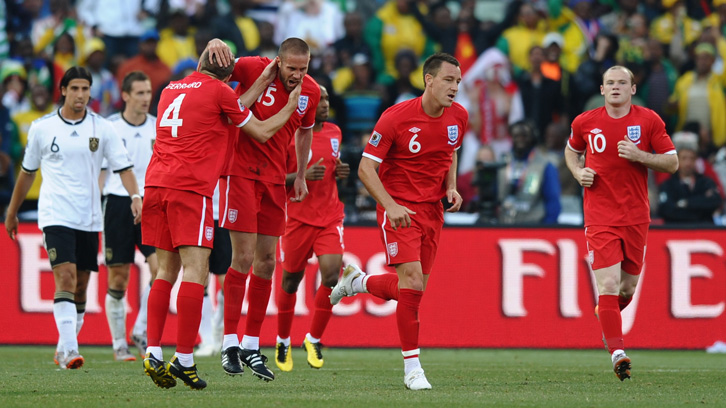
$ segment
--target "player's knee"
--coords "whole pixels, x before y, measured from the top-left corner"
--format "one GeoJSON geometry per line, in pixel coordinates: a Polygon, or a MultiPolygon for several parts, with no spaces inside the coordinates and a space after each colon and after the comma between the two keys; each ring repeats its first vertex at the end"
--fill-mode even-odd
{"type": "Polygon", "coordinates": [[[332,288],[338,283],[338,277],[339,276],[336,275],[332,276],[323,276],[322,279],[321,285],[332,288]]]}
{"type": "Polygon", "coordinates": [[[297,273],[293,274],[287,273],[283,275],[282,284],[282,289],[287,293],[291,294],[296,292],[303,277],[305,273],[297,273]]]}
{"type": "Polygon", "coordinates": [[[256,272],[256,275],[267,278],[271,277],[274,271],[276,263],[274,256],[272,257],[264,257],[255,261],[254,268],[256,272]]]}
{"type": "Polygon", "coordinates": [[[237,253],[232,255],[232,268],[238,271],[245,273],[248,271],[254,260],[254,253],[237,253]]]}

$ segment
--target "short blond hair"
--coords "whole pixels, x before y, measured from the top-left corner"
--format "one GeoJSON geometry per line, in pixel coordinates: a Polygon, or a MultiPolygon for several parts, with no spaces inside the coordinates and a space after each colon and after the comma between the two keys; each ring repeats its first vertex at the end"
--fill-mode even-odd
{"type": "Polygon", "coordinates": [[[609,68],[604,72],[602,76],[602,81],[604,85],[605,79],[605,75],[611,71],[616,70],[621,70],[627,73],[629,76],[631,83],[631,85],[634,85],[634,75],[632,71],[626,67],[620,65],[616,65],[609,68]]]}

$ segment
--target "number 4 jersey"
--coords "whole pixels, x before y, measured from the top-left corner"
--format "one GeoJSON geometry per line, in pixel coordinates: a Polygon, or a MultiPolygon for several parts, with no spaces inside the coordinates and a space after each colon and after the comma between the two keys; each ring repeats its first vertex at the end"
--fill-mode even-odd
{"type": "Polygon", "coordinates": [[[618,142],[627,138],[637,145],[642,151],[659,154],[676,154],[675,148],[665,129],[664,123],[656,113],[649,109],[633,105],[628,115],[617,119],[610,117],[604,107],[585,112],[576,117],[572,123],[571,133],[567,147],[578,153],[585,154],[585,166],[594,170],[596,174],[593,185],[584,189],[584,208],[585,226],[594,225],[623,226],[634,225],[650,222],[650,214],[647,183],[648,172],[646,167],[618,156],[618,142]]]}
{"type": "Polygon", "coordinates": [[[156,125],[156,141],[153,154],[147,169],[146,187],[163,187],[194,192],[207,197],[212,197],[218,179],[228,156],[231,137],[236,137],[238,133],[236,128],[227,124],[230,122],[238,127],[244,126],[251,117],[251,112],[240,103],[235,93],[226,83],[199,72],[194,72],[182,80],[168,84],[162,92],[158,108],[159,114],[156,125]]]}
{"type": "Polygon", "coordinates": [[[364,150],[363,156],[380,163],[379,176],[387,192],[394,198],[412,202],[437,202],[445,196],[445,180],[452,163],[454,151],[461,146],[463,135],[467,128],[468,114],[460,104],[456,103],[445,109],[443,114],[436,118],[428,116],[424,111],[422,105],[422,98],[418,97],[395,105],[386,110],[377,123],[364,150]]]}

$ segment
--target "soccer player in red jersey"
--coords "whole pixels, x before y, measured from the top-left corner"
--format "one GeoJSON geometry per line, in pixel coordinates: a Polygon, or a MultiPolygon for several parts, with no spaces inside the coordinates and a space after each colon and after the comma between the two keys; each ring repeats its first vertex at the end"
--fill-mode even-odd
{"type": "MultiPolygon", "coordinates": [[[[192,353],[200,321],[204,289],[208,273],[208,260],[213,241],[212,195],[226,159],[233,133],[228,123],[241,127],[253,138],[265,141],[281,128],[296,108],[300,87],[290,93],[290,100],[280,113],[262,123],[238,100],[236,93],[226,84],[231,75],[232,66],[225,68],[210,62],[203,54],[200,70],[179,81],[170,83],[161,93],[155,148],[147,170],[144,208],[149,214],[142,219],[143,244],[157,247],[159,270],[150,292],[148,302],[148,344],[144,367],[145,371],[159,387],[168,388],[176,385],[175,376],[194,389],[206,388],[206,382],[198,376],[192,353]],[[170,300],[170,291],[183,264],[184,272],[177,299],[178,321],[176,354],[168,363],[164,363],[160,343],[170,300]]],[[[270,64],[250,91],[259,94],[276,72],[275,64],[270,64]]]]}
{"type": "Polygon", "coordinates": [[[398,299],[396,315],[405,368],[404,385],[411,390],[431,389],[419,360],[418,334],[419,330],[418,310],[434,261],[443,222],[443,206],[441,201],[444,196],[451,205],[447,212],[459,211],[462,200],[456,189],[457,150],[461,145],[464,130],[467,129],[468,114],[464,108],[454,101],[461,79],[460,63],[451,55],[438,53],[428,57],[423,66],[425,89],[422,96],[393,106],[385,111],[377,123],[364,151],[359,167],[359,177],[378,204],[377,217],[387,255],[387,264],[395,267],[397,275],[391,274],[368,276],[355,265],[349,265],[345,268],[343,276],[331,293],[331,303],[336,304],[344,297],[365,291],[386,300],[398,299]]]}
{"type": "Polygon", "coordinates": [[[621,381],[630,377],[631,361],[625,354],[622,330],[621,312],[632,300],[643,264],[650,214],[647,185],[648,168],[662,172],[674,173],[678,167],[676,151],[662,121],[656,113],[649,109],[633,105],[630,100],[636,91],[632,72],[623,66],[613,66],[604,73],[601,93],[605,99],[605,106],[582,113],[572,121],[571,133],[565,153],[566,163],[576,180],[584,187],[584,220],[589,262],[596,278],[599,297],[596,313],[600,322],[604,339],[610,352],[615,374],[621,381]]]}
{"type": "MultiPolygon", "coordinates": [[[[329,96],[325,87],[320,86],[321,97],[316,113],[310,159],[311,164],[306,171],[309,193],[304,203],[290,202],[287,206],[287,220],[285,234],[281,239],[282,289],[277,296],[278,316],[278,333],[275,354],[276,365],[283,371],[292,371],[293,362],[290,350],[290,336],[298,287],[303,277],[308,260],[314,252],[317,256],[321,277],[321,284],[315,296],[313,317],[310,328],[302,344],[307,353],[307,362],[313,368],[320,369],[324,363],[321,351],[320,340],[332,314],[332,305],[329,300],[332,289],[337,283],[341,268],[344,248],[343,233],[344,206],[338,197],[337,179],[347,178],[350,172],[349,165],[339,160],[342,135],[340,128],[332,123],[326,123],[329,113],[329,96]]],[[[296,176],[297,168],[295,145],[291,143],[288,149],[287,184],[291,186],[296,176]]],[[[293,198],[295,192],[288,190],[288,197],[293,198]]]]}
{"type": "MultiPolygon", "coordinates": [[[[254,375],[267,381],[274,380],[274,374],[265,364],[266,357],[260,354],[259,337],[271,293],[273,272],[275,268],[277,242],[285,230],[285,211],[286,193],[285,188],[287,148],[293,138],[296,147],[297,171],[292,202],[302,201],[308,193],[305,180],[316,110],[320,97],[319,85],[307,74],[310,53],[308,45],[298,38],[287,38],[280,46],[278,56],[279,73],[250,108],[257,118],[266,119],[280,110],[292,90],[302,82],[302,89],[296,111],[285,126],[264,144],[245,138],[239,139],[229,166],[220,181],[220,226],[229,230],[232,244],[232,262],[225,279],[224,329],[222,367],[230,375],[243,374],[242,362],[252,370],[254,375]],[[248,310],[244,335],[240,343],[237,332],[248,275],[249,275],[248,310]]],[[[239,81],[238,94],[246,91],[251,83],[251,78],[256,78],[271,60],[261,57],[244,57],[236,60],[231,80],[239,81]]],[[[209,52],[229,58],[229,46],[218,40],[212,40],[208,46],[209,52]]]]}

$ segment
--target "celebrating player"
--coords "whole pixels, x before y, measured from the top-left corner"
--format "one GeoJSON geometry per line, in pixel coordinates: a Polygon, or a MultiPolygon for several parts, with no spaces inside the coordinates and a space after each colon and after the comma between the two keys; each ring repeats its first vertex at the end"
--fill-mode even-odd
{"type": "MultiPolygon", "coordinates": [[[[332,289],[336,284],[342,267],[344,205],[338,198],[337,179],[347,178],[350,172],[349,165],[340,161],[340,149],[342,137],[340,128],[332,123],[326,123],[329,112],[329,96],[325,87],[320,86],[321,97],[317,108],[312,143],[310,165],[306,171],[309,193],[304,203],[290,202],[287,206],[287,220],[285,234],[281,239],[282,266],[283,270],[282,287],[277,299],[278,311],[278,331],[275,358],[276,365],[283,371],[292,371],[293,364],[290,348],[290,336],[298,287],[303,277],[307,261],[314,252],[318,258],[322,280],[315,297],[313,317],[310,328],[302,344],[307,353],[307,363],[314,368],[321,368],[324,363],[320,344],[320,340],[332,314],[332,306],[329,299],[332,289]]],[[[294,143],[289,145],[287,185],[292,185],[297,171],[294,143]]],[[[294,191],[288,191],[288,197],[293,198],[294,191]]]]}
{"type": "Polygon", "coordinates": [[[584,197],[585,232],[588,250],[588,258],[596,279],[599,296],[596,311],[611,358],[615,375],[622,381],[630,377],[631,361],[624,351],[621,312],[631,301],[639,279],[644,259],[650,215],[647,184],[648,168],[662,172],[674,173],[678,167],[676,151],[663,122],[654,111],[631,104],[631,99],[636,91],[632,72],[623,66],[613,66],[604,73],[600,89],[605,101],[605,106],[579,114],[572,123],[571,135],[565,153],[566,163],[576,180],[585,188],[584,197]]]}
{"type": "Polygon", "coordinates": [[[420,304],[434,261],[443,222],[443,206],[441,201],[444,196],[451,205],[447,212],[459,211],[462,200],[456,189],[457,149],[461,146],[463,131],[467,129],[468,115],[465,109],[454,101],[461,78],[459,63],[452,55],[437,53],[427,59],[423,67],[425,87],[423,96],[393,106],[385,111],[377,123],[365,149],[359,167],[359,177],[377,203],[377,217],[387,255],[387,264],[395,267],[397,275],[387,274],[368,276],[355,265],[348,265],[330,297],[331,303],[336,304],[345,296],[366,292],[386,300],[397,299],[396,315],[404,362],[404,385],[411,390],[431,389],[419,360],[420,350],[418,344],[419,325],[418,314],[420,304]]]}

